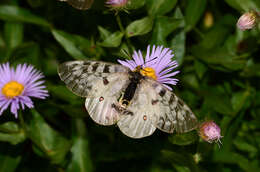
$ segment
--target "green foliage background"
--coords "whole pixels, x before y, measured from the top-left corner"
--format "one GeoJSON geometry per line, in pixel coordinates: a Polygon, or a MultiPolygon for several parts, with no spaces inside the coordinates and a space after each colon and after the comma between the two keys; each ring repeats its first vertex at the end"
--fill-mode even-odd
{"type": "Polygon", "coordinates": [[[260,143],[260,93],[259,89],[260,63],[259,56],[260,52],[259,25],[253,30],[243,32],[236,29],[236,22],[241,14],[246,11],[255,10],[260,11],[260,0],[132,0],[128,13],[120,12],[116,15],[105,6],[103,0],[96,0],[90,10],[82,11],[73,8],[66,3],[50,0],[0,0],[0,63],[8,61],[13,65],[25,62],[32,64],[44,73],[47,87],[51,96],[46,100],[34,100],[35,109],[22,111],[19,115],[25,119],[16,119],[8,110],[0,118],[0,172],[54,171],[63,172],[116,171],[187,172],[200,171],[221,172],[242,171],[255,172],[260,171],[259,157],[260,143]],[[175,134],[167,134],[157,130],[152,136],[141,139],[132,139],[125,136],[115,126],[105,127],[95,124],[88,116],[84,106],[84,100],[72,94],[59,79],[56,70],[58,64],[68,60],[91,59],[115,62],[117,58],[125,56],[119,51],[124,48],[131,54],[134,49],[146,50],[147,44],[163,45],[174,50],[175,56],[180,64],[181,73],[177,76],[181,81],[174,88],[175,93],[189,105],[200,121],[213,120],[221,126],[223,138],[220,148],[215,144],[210,144],[201,140],[196,131],[181,135],[175,134]],[[212,14],[214,20],[211,28],[205,25],[206,14],[212,14]]]}

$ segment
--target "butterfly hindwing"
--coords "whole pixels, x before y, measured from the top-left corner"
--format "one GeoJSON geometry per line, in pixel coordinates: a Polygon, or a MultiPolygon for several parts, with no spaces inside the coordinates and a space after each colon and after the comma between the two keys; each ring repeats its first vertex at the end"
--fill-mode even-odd
{"type": "Polygon", "coordinates": [[[131,101],[130,105],[126,108],[129,113],[123,114],[122,114],[120,119],[117,124],[121,131],[126,135],[133,138],[140,138],[148,136],[152,134],[156,129],[156,124],[157,118],[156,113],[158,113],[159,108],[153,108],[151,102],[153,100],[157,97],[156,92],[150,92],[153,91],[150,86],[144,83],[146,81],[142,81],[138,86],[136,90],[135,95],[131,101]]]}
{"type": "Polygon", "coordinates": [[[111,73],[124,73],[129,71],[129,69],[121,65],[119,65],[111,63],[96,61],[91,61],[85,60],[87,61],[74,61],[66,62],[60,65],[58,69],[58,73],[62,81],[64,81],[67,87],[74,93],[79,96],[83,97],[87,97],[91,91],[96,85],[93,84],[98,81],[103,81],[105,77],[106,77],[111,73]]]}
{"type": "Polygon", "coordinates": [[[197,121],[196,117],[187,105],[179,98],[172,92],[166,88],[162,85],[153,80],[149,80],[150,83],[157,94],[158,105],[157,106],[160,110],[158,114],[157,113],[158,118],[157,125],[155,126],[161,130],[169,133],[173,133],[175,131],[178,133],[182,133],[190,131],[196,128],[198,124],[197,121]]]}
{"type": "Polygon", "coordinates": [[[105,78],[105,80],[97,80],[92,84],[96,86],[95,87],[89,94],[90,95],[86,98],[85,105],[85,106],[89,114],[94,121],[99,124],[104,125],[111,125],[116,123],[119,119],[121,114],[113,106],[118,103],[118,99],[127,85],[129,80],[128,81],[128,77],[127,73],[112,73],[105,78]]]}
{"type": "Polygon", "coordinates": [[[151,79],[147,78],[141,82],[138,87],[135,95],[130,106],[126,109],[133,114],[129,115],[121,115],[121,116],[117,124],[122,132],[126,135],[133,138],[140,138],[148,136],[152,134],[155,130],[157,128],[165,132],[172,133],[175,131],[178,133],[182,133],[190,131],[197,127],[197,120],[195,116],[186,104],[179,98],[173,93],[159,83],[151,79]]]}

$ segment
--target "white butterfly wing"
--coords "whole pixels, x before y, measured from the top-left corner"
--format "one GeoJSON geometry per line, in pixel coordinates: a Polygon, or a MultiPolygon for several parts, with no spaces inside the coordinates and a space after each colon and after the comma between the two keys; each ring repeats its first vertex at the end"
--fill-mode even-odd
{"type": "Polygon", "coordinates": [[[178,133],[189,132],[197,127],[197,120],[195,116],[186,104],[173,93],[169,90],[159,83],[151,79],[147,78],[139,84],[137,89],[131,105],[126,109],[134,113],[131,115],[122,115],[117,124],[122,132],[126,135],[133,138],[140,138],[148,136],[152,134],[155,130],[157,128],[165,132],[172,133],[175,131],[178,133]]]}
{"type": "Polygon", "coordinates": [[[95,87],[97,90],[97,86],[99,86],[95,84],[99,81],[106,82],[106,77],[110,75],[112,73],[126,73],[130,70],[129,69],[121,65],[110,63],[98,61],[90,61],[87,60],[83,61],[71,61],[63,63],[58,67],[58,73],[62,81],[64,81],[67,87],[75,94],[82,97],[88,97],[95,87]]]}
{"type": "Polygon", "coordinates": [[[192,130],[197,128],[198,126],[197,118],[186,104],[172,92],[159,83],[153,80],[149,79],[147,79],[147,84],[152,85],[153,89],[157,94],[157,98],[158,102],[154,104],[154,108],[156,108],[160,109],[158,114],[156,114],[157,118],[159,119],[157,122],[156,127],[165,132],[172,133],[175,131],[178,133],[184,133],[192,130]]]}
{"type": "Polygon", "coordinates": [[[105,85],[103,81],[104,80],[98,80],[92,84],[97,86],[93,89],[90,93],[85,102],[85,106],[91,117],[96,123],[103,125],[110,125],[114,124],[119,120],[120,116],[120,112],[116,110],[113,106],[118,103],[118,99],[123,91],[127,85],[129,81],[129,79],[127,73],[115,73],[113,74],[107,75],[105,85]]]}
{"type": "Polygon", "coordinates": [[[195,116],[186,104],[173,93],[156,81],[146,78],[138,85],[133,98],[129,106],[125,109],[119,105],[119,100],[129,83],[129,69],[123,66],[105,62],[93,61],[72,61],[70,62],[66,62],[60,65],[58,71],[61,80],[65,82],[68,88],[77,95],[84,97],[86,97],[85,106],[92,119],[99,124],[104,125],[111,125],[116,123],[122,132],[126,135],[133,138],[142,138],[150,135],[158,128],[165,132],[172,133],[175,131],[179,133],[187,132],[196,128],[198,124],[195,116]]]}
{"type": "Polygon", "coordinates": [[[136,90],[135,95],[131,101],[130,105],[127,108],[128,112],[129,111],[133,113],[126,115],[127,114],[121,115],[120,119],[117,124],[121,131],[126,135],[133,138],[140,138],[148,136],[152,134],[156,129],[156,124],[158,120],[156,115],[154,114],[159,113],[159,108],[154,108],[150,102],[157,97],[157,93],[153,90],[151,86],[145,83],[145,81],[142,81],[138,86],[136,90]]]}

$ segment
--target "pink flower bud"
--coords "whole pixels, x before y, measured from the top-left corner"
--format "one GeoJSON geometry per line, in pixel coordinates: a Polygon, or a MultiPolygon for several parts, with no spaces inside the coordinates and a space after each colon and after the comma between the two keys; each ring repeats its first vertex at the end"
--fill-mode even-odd
{"type": "Polygon", "coordinates": [[[210,143],[214,142],[221,143],[220,139],[224,136],[221,136],[221,131],[220,127],[214,122],[212,121],[208,121],[206,122],[205,122],[200,125],[199,132],[201,138],[206,141],[210,143]]]}
{"type": "Polygon", "coordinates": [[[247,12],[243,14],[239,19],[237,23],[237,27],[241,30],[244,30],[251,29],[255,26],[257,21],[257,17],[258,17],[256,12],[247,12]]]}
{"type": "Polygon", "coordinates": [[[116,10],[117,9],[122,9],[126,7],[128,0],[107,0],[106,3],[106,5],[107,3],[110,8],[111,6],[111,8],[116,10]]]}

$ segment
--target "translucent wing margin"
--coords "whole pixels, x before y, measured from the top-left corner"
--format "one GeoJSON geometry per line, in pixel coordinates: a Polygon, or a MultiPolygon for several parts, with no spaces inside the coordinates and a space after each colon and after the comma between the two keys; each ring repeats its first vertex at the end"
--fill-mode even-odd
{"type": "Polygon", "coordinates": [[[82,97],[86,97],[89,96],[89,92],[97,85],[93,84],[98,81],[102,81],[104,82],[106,81],[106,77],[110,75],[112,73],[124,73],[129,71],[129,69],[121,65],[110,63],[98,61],[89,61],[85,60],[87,61],[73,61],[62,63],[58,68],[58,73],[62,81],[64,81],[67,87],[75,94],[82,97]]]}

